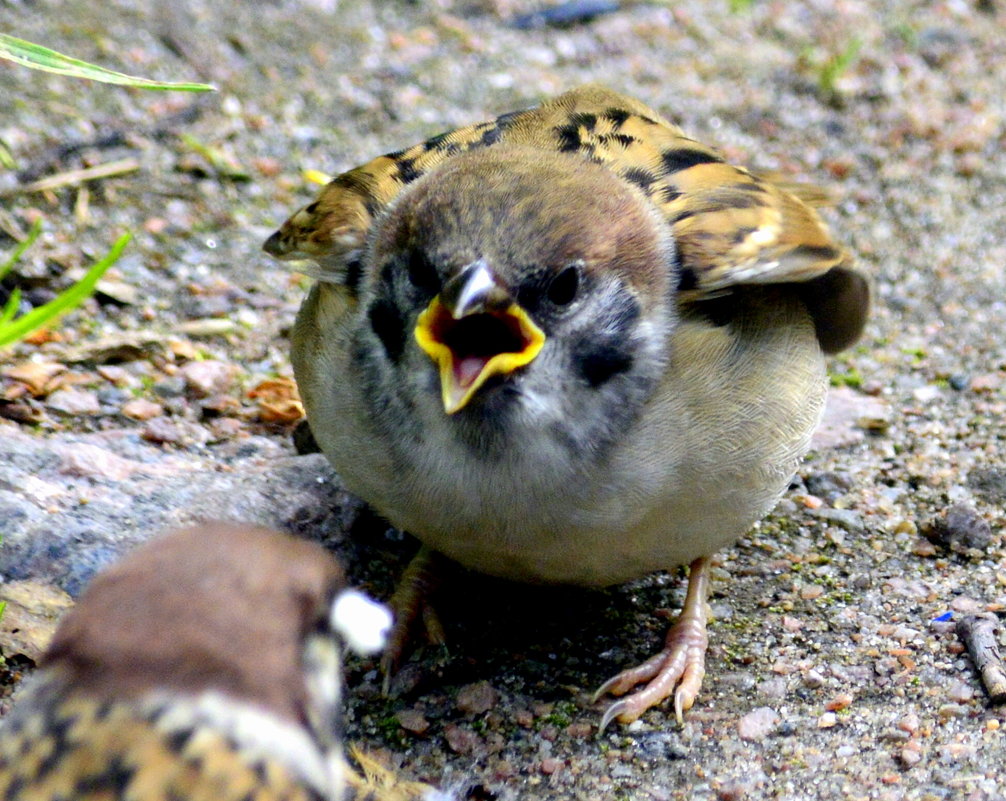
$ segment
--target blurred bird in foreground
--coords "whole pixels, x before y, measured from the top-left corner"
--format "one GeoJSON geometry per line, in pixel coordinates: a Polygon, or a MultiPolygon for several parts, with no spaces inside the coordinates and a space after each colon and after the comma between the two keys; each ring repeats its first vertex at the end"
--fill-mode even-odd
{"type": "Polygon", "coordinates": [[[519,581],[605,586],[690,563],[687,601],[658,655],[606,682],[598,693],[626,694],[601,719],[628,722],[671,695],[679,718],[695,699],[704,673],[710,555],[733,542],[774,505],[796,469],[822,413],[826,391],[825,355],[852,345],[863,329],[869,303],[868,283],[811,207],[820,192],[770,180],[733,165],[640,102],[598,86],[584,86],[534,108],[443,134],[340,175],[266,241],[264,250],[280,259],[311,259],[316,283],[302,306],[293,335],[293,362],[312,433],[349,488],[425,545],[392,603],[399,615],[387,662],[400,654],[435,552],[473,569],[519,581]]]}
{"type": "Polygon", "coordinates": [[[361,755],[364,776],[357,775],[343,761],[340,725],[342,692],[341,657],[344,644],[362,653],[380,650],[391,619],[385,609],[345,586],[341,568],[323,547],[261,528],[216,524],[178,531],[145,544],[97,576],[59,626],[39,671],[0,728],[0,799],[24,801],[202,800],[315,801],[446,799],[427,786],[399,781],[371,758],[361,755]]]}

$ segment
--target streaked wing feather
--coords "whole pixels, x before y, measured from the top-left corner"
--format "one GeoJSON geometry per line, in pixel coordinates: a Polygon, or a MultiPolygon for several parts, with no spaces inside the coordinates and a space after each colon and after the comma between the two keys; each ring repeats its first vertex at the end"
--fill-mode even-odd
{"type": "Polygon", "coordinates": [[[699,301],[737,285],[815,281],[835,269],[843,271],[842,282],[859,307],[839,310],[859,320],[849,327],[858,331],[865,317],[868,293],[865,279],[853,268],[847,254],[836,245],[813,206],[826,201],[826,196],[807,185],[774,182],[727,163],[717,150],[685,136],[681,129],[638,101],[596,85],[584,85],[533,108],[505,114],[496,119],[441,134],[409,148],[380,157],[335,179],[322,190],[315,202],[295,213],[266,243],[265,250],[280,259],[313,259],[321,265],[315,277],[339,283],[343,280],[347,263],[363,246],[374,218],[409,183],[458,153],[503,143],[576,153],[603,165],[638,187],[663,212],[678,243],[684,302],[699,301]]]}
{"type": "Polygon", "coordinates": [[[403,779],[371,755],[355,747],[349,747],[349,755],[353,763],[360,768],[358,773],[350,768],[346,774],[348,795],[345,801],[448,801],[449,796],[428,785],[403,779]]]}

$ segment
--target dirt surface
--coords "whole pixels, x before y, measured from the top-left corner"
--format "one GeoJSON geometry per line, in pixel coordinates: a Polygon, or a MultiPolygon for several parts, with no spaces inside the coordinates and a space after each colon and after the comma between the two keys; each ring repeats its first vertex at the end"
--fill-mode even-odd
{"type": "Polygon", "coordinates": [[[94,298],[56,330],[0,354],[0,524],[4,578],[40,578],[74,592],[123,548],[172,524],[216,513],[266,522],[324,540],[340,551],[357,581],[385,596],[413,546],[346,497],[320,458],[294,456],[287,334],[307,282],[267,259],[259,244],[287,214],[312,196],[304,169],[335,173],[443,130],[521,107],[591,79],[637,96],[740,163],[827,185],[840,197],[827,219],[876,280],[876,306],[862,344],[833,360],[836,418],[775,512],[720,558],[706,684],[682,728],[664,707],[597,737],[599,710],[589,696],[610,674],[651,654],[667,623],[653,611],[679,606],[684,585],[674,573],[605,592],[545,591],[460,575],[440,595],[451,648],[403,670],[394,699],[381,698],[373,663],[352,663],[349,732],[412,776],[443,783],[472,798],[687,799],[997,799],[1006,795],[1004,711],[990,708],[947,615],[1006,609],[1003,508],[1006,498],[1006,238],[1006,10],[1000,2],[639,2],[562,28],[517,26],[512,20],[538,6],[516,1],[398,2],[139,3],[31,0],[0,4],[0,29],[132,74],[214,82],[221,91],[211,96],[145,93],[77,82],[0,63],[0,142],[15,164],[0,171],[0,252],[7,252],[39,216],[46,232],[0,291],[22,286],[28,304],[43,303],[130,229],[136,238],[94,298]],[[44,191],[24,191],[33,180],[125,158],[137,168],[118,177],[44,191]]]}

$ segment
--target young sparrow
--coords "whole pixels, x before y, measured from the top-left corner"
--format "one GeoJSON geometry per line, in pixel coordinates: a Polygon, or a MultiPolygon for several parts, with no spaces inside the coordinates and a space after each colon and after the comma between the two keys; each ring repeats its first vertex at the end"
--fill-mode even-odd
{"type": "Polygon", "coordinates": [[[43,665],[0,728],[0,800],[17,801],[202,799],[324,800],[434,798],[430,787],[396,782],[365,758],[363,779],[343,765],[340,736],[341,656],[343,642],[360,651],[379,650],[391,620],[386,610],[345,586],[341,569],[323,547],[263,529],[216,524],[179,531],[146,544],[97,576],[61,623],[46,654],[43,665]]]}
{"type": "Polygon", "coordinates": [[[826,392],[825,355],[853,344],[863,328],[869,301],[869,286],[810,205],[812,194],[728,164],[717,151],[691,139],[644,104],[598,86],[584,86],[535,107],[435,137],[340,175],[265,242],[265,250],[280,259],[312,259],[318,280],[301,308],[293,336],[292,359],[313,435],[350,488],[428,547],[476,570],[521,581],[610,585],[690,562],[688,599],[660,654],[612,679],[598,691],[620,695],[645,682],[644,688],[612,705],[601,722],[630,721],[672,694],[678,716],[693,703],[704,672],[709,556],[734,541],[772,507],[787,486],[820,418],[826,392]]]}

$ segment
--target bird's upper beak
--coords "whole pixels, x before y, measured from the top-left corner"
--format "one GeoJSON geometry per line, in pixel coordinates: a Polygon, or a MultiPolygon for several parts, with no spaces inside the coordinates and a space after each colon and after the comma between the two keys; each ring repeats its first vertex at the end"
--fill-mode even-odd
{"type": "Polygon", "coordinates": [[[479,260],[465,267],[459,275],[449,281],[418,318],[414,333],[419,345],[439,367],[444,408],[448,415],[463,409],[476,391],[493,375],[505,375],[528,364],[539,354],[546,336],[496,278],[484,260],[479,260]]]}

